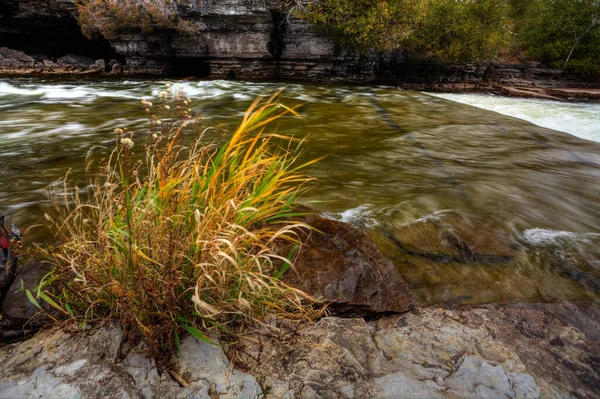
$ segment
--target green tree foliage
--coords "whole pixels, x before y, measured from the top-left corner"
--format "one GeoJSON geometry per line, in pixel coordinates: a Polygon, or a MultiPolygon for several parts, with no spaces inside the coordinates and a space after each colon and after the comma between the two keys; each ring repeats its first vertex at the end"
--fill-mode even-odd
{"type": "Polygon", "coordinates": [[[505,0],[325,0],[308,4],[301,15],[336,35],[343,43],[357,46],[363,49],[374,48],[378,50],[388,50],[400,48],[415,50],[450,61],[460,61],[486,59],[497,55],[508,48],[511,31],[505,0]]]}
{"type": "Polygon", "coordinates": [[[553,62],[559,68],[570,68],[590,74],[597,73],[600,60],[600,0],[355,0],[271,0],[277,2],[300,17],[310,20],[320,28],[335,35],[341,43],[355,46],[363,50],[372,49],[383,51],[397,49],[408,49],[447,61],[478,61],[506,55],[526,56],[545,62],[553,62]]]}
{"type": "Polygon", "coordinates": [[[425,2],[417,29],[412,34],[410,40],[414,49],[449,61],[473,61],[493,58],[507,51],[510,45],[512,25],[508,17],[508,8],[505,0],[434,0],[425,2]]]}
{"type": "Polygon", "coordinates": [[[593,0],[510,0],[513,18],[517,27],[516,34],[518,46],[526,51],[529,56],[547,62],[554,62],[558,68],[574,69],[587,74],[597,74],[600,61],[600,1],[593,0]]]}
{"type": "Polygon", "coordinates": [[[417,17],[420,0],[390,0],[384,1],[362,0],[328,0],[326,1],[309,3],[306,7],[303,15],[319,26],[331,32],[343,43],[358,46],[364,49],[373,48],[380,50],[388,50],[400,47],[414,31],[418,21],[417,17]]]}

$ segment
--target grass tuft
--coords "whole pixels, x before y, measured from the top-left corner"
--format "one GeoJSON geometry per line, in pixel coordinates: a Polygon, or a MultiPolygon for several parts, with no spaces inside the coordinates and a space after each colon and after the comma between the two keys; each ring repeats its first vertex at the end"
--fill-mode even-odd
{"type": "Polygon", "coordinates": [[[70,318],[82,325],[107,320],[119,321],[128,339],[134,342],[144,341],[147,354],[163,363],[178,350],[180,335],[187,333],[209,342],[208,333],[214,329],[234,334],[244,323],[261,320],[267,313],[283,318],[301,320],[317,316],[319,311],[312,306],[313,298],[279,281],[281,274],[293,265],[293,252],[283,256],[278,251],[283,241],[297,248],[299,231],[310,227],[288,219],[294,215],[296,197],[305,190],[310,179],[302,173],[298,160],[300,145],[291,138],[268,131],[269,125],[287,115],[297,115],[296,111],[279,103],[277,93],[270,97],[259,97],[249,108],[231,138],[221,145],[206,140],[202,120],[191,113],[190,102],[180,91],[169,89],[161,92],[156,104],[143,100],[150,122],[142,161],[132,153],[140,141],[126,129],[116,129],[117,143],[98,182],[92,186],[89,199],[83,202],[76,188],[71,191],[65,178],[63,201],[53,196],[56,213],[51,219],[59,246],[40,248],[53,269],[37,289],[36,296],[57,310],[52,318],[70,318]],[[187,147],[182,144],[191,133],[196,136],[187,147]]]}

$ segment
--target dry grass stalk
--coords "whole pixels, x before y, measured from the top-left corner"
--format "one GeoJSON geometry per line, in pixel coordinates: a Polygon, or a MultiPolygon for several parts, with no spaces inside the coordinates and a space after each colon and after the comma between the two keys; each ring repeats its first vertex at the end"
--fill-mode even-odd
{"type": "Polygon", "coordinates": [[[310,227],[287,219],[295,215],[295,201],[310,179],[300,172],[305,165],[298,165],[298,146],[291,138],[267,132],[268,125],[286,115],[297,115],[295,110],[281,105],[275,95],[269,98],[260,97],[251,105],[233,136],[222,146],[205,142],[200,120],[190,113],[188,98],[170,88],[160,93],[157,105],[143,100],[150,120],[144,163],[133,158],[134,135],[125,129],[116,129],[119,138],[100,181],[93,186],[90,200],[84,202],[76,192],[70,196],[66,179],[64,202],[54,198],[57,214],[52,220],[59,246],[41,249],[53,269],[37,290],[37,297],[46,301],[61,314],[83,324],[109,319],[119,321],[129,339],[144,341],[148,354],[163,362],[179,347],[179,334],[188,333],[208,341],[207,333],[215,328],[227,333],[235,332],[245,322],[262,319],[267,313],[289,319],[308,319],[318,315],[309,296],[282,283],[278,277],[292,265],[293,254],[282,256],[276,251],[281,240],[298,244],[298,231],[310,227]],[[183,147],[184,135],[195,131],[198,137],[187,147],[183,147]]]}

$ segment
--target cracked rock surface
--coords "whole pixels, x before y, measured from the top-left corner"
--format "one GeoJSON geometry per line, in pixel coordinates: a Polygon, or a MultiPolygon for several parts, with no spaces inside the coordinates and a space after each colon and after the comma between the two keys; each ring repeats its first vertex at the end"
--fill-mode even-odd
{"type": "Polygon", "coordinates": [[[404,314],[370,322],[360,319],[325,318],[313,326],[299,332],[297,337],[282,344],[267,340],[248,349],[246,356],[239,356],[240,362],[259,376],[269,376],[263,387],[273,380],[283,381],[292,389],[287,397],[308,398],[589,398],[594,398],[600,390],[600,346],[598,338],[600,316],[596,308],[581,308],[571,304],[493,304],[459,307],[451,310],[438,308],[420,308],[404,314]]]}
{"type": "Polygon", "coordinates": [[[174,370],[189,384],[185,388],[172,379],[168,373],[159,374],[154,361],[135,351],[120,357],[121,330],[112,326],[75,334],[57,330],[45,331],[26,341],[0,348],[0,398],[31,398],[50,397],[75,398],[349,398],[595,398],[600,390],[600,312],[594,307],[586,308],[567,303],[549,304],[525,304],[516,303],[456,307],[452,309],[423,308],[374,321],[366,321],[361,318],[325,318],[313,325],[292,331],[285,323],[271,322],[281,334],[260,333],[248,340],[248,344],[229,347],[214,346],[188,336],[182,340],[182,353],[174,370]],[[234,362],[227,360],[224,349],[234,362]]]}

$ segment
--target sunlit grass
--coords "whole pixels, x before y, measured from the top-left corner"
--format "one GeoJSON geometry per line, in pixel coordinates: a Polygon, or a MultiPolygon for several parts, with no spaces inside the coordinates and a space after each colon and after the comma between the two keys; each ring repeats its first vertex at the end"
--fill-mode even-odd
{"type": "MultiPolygon", "coordinates": [[[[284,271],[292,265],[294,253],[279,253],[282,247],[297,248],[299,232],[310,227],[290,220],[295,215],[296,199],[311,180],[300,171],[305,165],[298,164],[299,146],[293,139],[266,130],[275,120],[287,115],[297,115],[296,111],[279,103],[276,96],[258,98],[249,108],[231,138],[221,145],[206,141],[201,120],[190,113],[188,98],[170,90],[161,92],[156,104],[143,100],[150,122],[145,149],[145,161],[135,160],[131,153],[140,140],[126,130],[117,129],[118,139],[101,179],[93,186],[90,199],[83,202],[77,194],[64,196],[64,201],[54,196],[56,215],[50,216],[59,246],[41,249],[53,269],[34,294],[54,307],[58,314],[84,325],[104,320],[118,320],[130,340],[144,340],[149,355],[163,360],[176,351],[181,333],[188,332],[207,341],[206,333],[212,328],[234,333],[244,322],[259,321],[267,314],[290,319],[307,319],[319,313],[311,307],[312,298],[278,280],[284,271]],[[188,146],[183,146],[184,137],[191,132],[197,136],[188,146]]],[[[65,180],[65,193],[70,190],[65,180]]]]}

